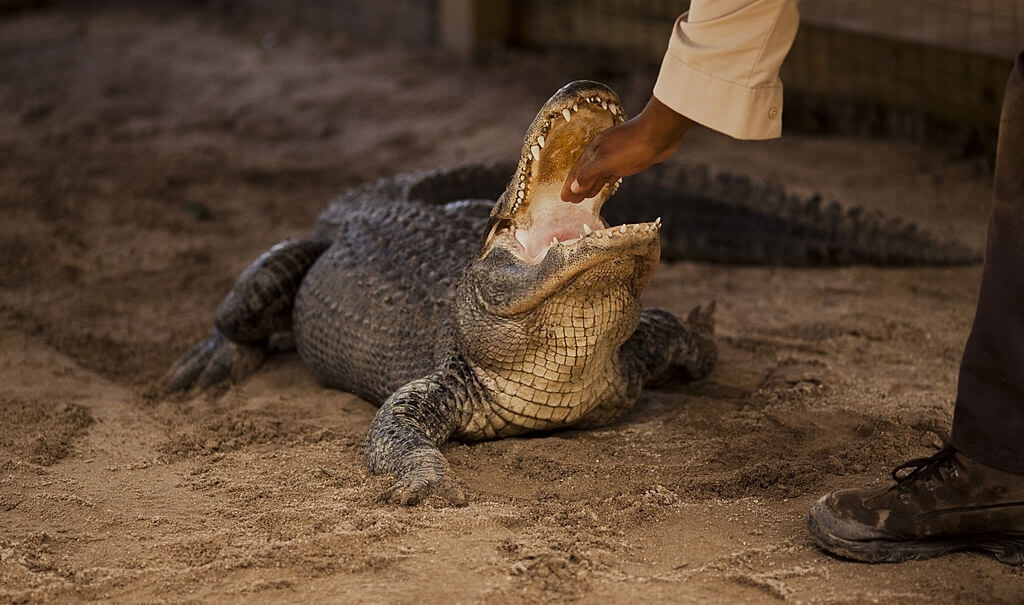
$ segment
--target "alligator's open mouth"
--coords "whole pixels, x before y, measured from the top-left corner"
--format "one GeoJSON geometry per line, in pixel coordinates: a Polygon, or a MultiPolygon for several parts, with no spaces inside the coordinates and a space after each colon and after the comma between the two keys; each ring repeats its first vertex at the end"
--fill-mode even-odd
{"type": "Polygon", "coordinates": [[[568,174],[586,146],[598,133],[626,120],[620,101],[615,92],[600,83],[579,81],[564,86],[544,105],[527,131],[516,172],[492,213],[488,234],[483,246],[484,253],[497,246],[508,249],[528,264],[539,264],[556,245],[568,251],[583,247],[599,249],[618,248],[617,244],[646,243],[657,239],[661,221],[610,227],[599,214],[602,206],[618,187],[618,183],[606,185],[598,194],[577,204],[563,202],[560,197],[562,186],[568,174]]]}

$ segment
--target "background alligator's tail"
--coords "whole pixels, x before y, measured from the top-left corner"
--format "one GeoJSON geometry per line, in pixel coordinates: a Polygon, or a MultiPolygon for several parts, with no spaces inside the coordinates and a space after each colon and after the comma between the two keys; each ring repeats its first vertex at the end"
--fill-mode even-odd
{"type": "Polygon", "coordinates": [[[803,198],[789,194],[778,184],[753,182],[749,178],[727,174],[711,175],[704,166],[661,165],[625,181],[616,195],[605,207],[603,213],[611,224],[663,217],[662,256],[668,259],[687,259],[709,262],[806,266],[826,266],[860,264],[887,266],[972,264],[981,261],[981,254],[955,242],[941,242],[914,225],[856,208],[847,210],[835,203],[823,203],[819,196],[803,198]]]}
{"type": "Polygon", "coordinates": [[[471,164],[449,169],[443,169],[411,175],[405,197],[410,200],[418,200],[431,204],[445,204],[456,201],[473,199],[494,201],[502,194],[515,169],[515,164],[508,162],[497,162],[484,164],[471,164]]]}
{"type": "MultiPolygon", "coordinates": [[[[835,203],[824,203],[819,196],[804,198],[788,194],[779,184],[755,182],[746,177],[727,174],[711,175],[706,167],[663,164],[626,180],[601,211],[610,224],[632,223],[662,217],[662,257],[669,260],[691,260],[720,263],[804,266],[829,266],[859,264],[886,266],[939,265],[962,265],[980,262],[982,254],[956,242],[942,242],[914,225],[858,208],[845,209],[835,203]]],[[[335,216],[346,211],[346,206],[366,200],[377,205],[382,198],[399,199],[450,206],[459,200],[495,200],[504,189],[515,168],[513,163],[469,164],[460,167],[396,176],[354,189],[336,199],[318,219],[318,228],[327,228],[335,216]]],[[[480,203],[459,210],[487,214],[488,205],[480,203]]]]}

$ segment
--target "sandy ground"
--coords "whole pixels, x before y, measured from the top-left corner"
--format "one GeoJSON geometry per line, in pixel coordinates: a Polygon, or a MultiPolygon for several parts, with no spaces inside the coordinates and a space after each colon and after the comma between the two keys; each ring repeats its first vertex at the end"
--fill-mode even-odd
{"type": "MultiPolygon", "coordinates": [[[[981,268],[790,270],[681,263],[661,266],[645,299],[677,313],[717,298],[722,353],[720,367],[703,383],[645,395],[627,418],[605,429],[448,447],[445,452],[473,495],[468,508],[397,508],[374,503],[387,481],[366,474],[360,445],[375,408],[351,395],[322,388],[293,355],[273,359],[257,375],[237,386],[172,402],[145,393],[174,358],[207,332],[213,311],[239,271],[270,244],[305,232],[328,197],[354,184],[396,172],[514,156],[523,130],[543,100],[562,82],[595,74],[579,61],[504,54],[475,65],[420,51],[356,51],[342,40],[292,34],[267,51],[254,28],[193,14],[80,13],[51,9],[0,18],[0,601],[210,601],[497,602],[579,601],[1020,602],[1024,597],[1024,572],[972,554],[898,565],[873,566],[836,560],[817,550],[803,527],[803,512],[822,492],[844,486],[882,483],[893,464],[929,451],[930,430],[949,428],[958,357],[968,330],[981,268]]],[[[984,160],[955,160],[910,144],[791,136],[771,143],[740,143],[697,131],[678,159],[778,180],[792,188],[909,217],[943,235],[982,247],[990,186],[984,160]]],[[[646,74],[613,80],[635,112],[652,80],[646,74]]]]}

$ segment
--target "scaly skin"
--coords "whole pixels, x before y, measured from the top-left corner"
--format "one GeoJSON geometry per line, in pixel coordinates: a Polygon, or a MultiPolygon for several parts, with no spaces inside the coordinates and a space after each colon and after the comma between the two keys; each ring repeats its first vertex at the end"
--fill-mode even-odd
{"type": "Polygon", "coordinates": [[[697,377],[709,371],[714,354],[709,316],[699,326],[659,316],[660,324],[642,320],[638,297],[658,261],[658,225],[651,223],[604,230],[597,213],[610,190],[578,208],[541,196],[553,189],[590,137],[623,118],[618,99],[609,89],[590,83],[578,83],[560,91],[545,105],[528,131],[518,167],[485,225],[481,204],[467,202],[448,207],[400,200],[382,206],[381,197],[400,198],[414,187],[391,181],[356,191],[333,205],[320,219],[318,232],[335,234],[334,243],[310,269],[296,298],[293,329],[301,357],[326,382],[382,404],[367,436],[367,460],[373,472],[394,474],[399,480],[387,496],[408,504],[434,492],[457,504],[466,499],[455,482],[437,446],[449,439],[478,440],[571,426],[592,426],[610,421],[631,407],[644,383],[655,371],[669,371],[676,356],[681,366],[699,357],[697,377]],[[548,248],[551,236],[580,239],[548,248]]]}
{"type": "MultiPolygon", "coordinates": [[[[525,135],[521,156],[509,182],[507,167],[476,166],[424,175],[398,176],[352,190],[333,201],[319,217],[310,237],[276,246],[247,268],[218,310],[214,331],[173,366],[163,381],[168,390],[199,389],[226,378],[238,381],[260,364],[275,333],[290,333],[302,359],[325,384],[350,391],[380,407],[366,438],[366,461],[373,472],[395,475],[396,482],[383,498],[410,505],[434,493],[456,505],[467,500],[438,447],[447,440],[489,439],[533,431],[602,425],[630,409],[644,386],[671,378],[698,379],[708,374],[716,361],[711,307],[695,310],[684,321],[657,309],[642,309],[638,299],[660,258],[660,221],[608,227],[599,212],[618,184],[577,205],[559,201],[561,182],[586,144],[597,133],[624,119],[616,93],[597,83],[577,82],[562,88],[544,105],[525,135]]],[[[644,192],[640,195],[660,201],[664,191],[644,192]]]]}

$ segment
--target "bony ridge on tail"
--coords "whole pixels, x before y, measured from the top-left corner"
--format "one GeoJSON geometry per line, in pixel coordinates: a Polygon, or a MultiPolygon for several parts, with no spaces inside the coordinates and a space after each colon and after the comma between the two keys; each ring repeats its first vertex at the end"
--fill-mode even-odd
{"type": "Polygon", "coordinates": [[[451,439],[471,441],[567,427],[605,425],[631,408],[645,384],[674,375],[696,380],[709,373],[716,360],[711,307],[698,309],[682,320],[665,311],[642,308],[638,298],[658,263],[660,221],[608,226],[599,211],[617,186],[613,184],[579,205],[559,201],[560,184],[591,137],[625,118],[618,95],[602,84],[580,81],[564,86],[545,103],[527,131],[517,168],[495,205],[480,188],[493,177],[484,166],[424,177],[398,177],[354,190],[334,200],[319,218],[310,237],[275,246],[245,271],[218,310],[212,334],[179,360],[163,378],[170,391],[202,388],[227,377],[237,381],[260,365],[272,335],[290,331],[301,358],[325,384],[350,391],[379,406],[366,440],[365,457],[371,470],[397,479],[383,498],[411,505],[435,493],[456,506],[467,499],[438,446],[451,439]],[[430,191],[433,179],[451,193],[442,197],[409,193],[430,191]]]}

